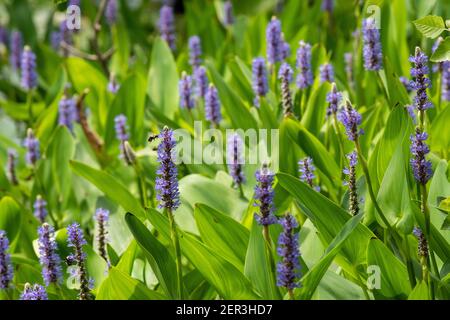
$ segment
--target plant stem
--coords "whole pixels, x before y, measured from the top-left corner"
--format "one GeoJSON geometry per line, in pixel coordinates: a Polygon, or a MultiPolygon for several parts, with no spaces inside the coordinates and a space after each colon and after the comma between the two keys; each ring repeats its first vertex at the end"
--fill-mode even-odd
{"type": "Polygon", "coordinates": [[[171,232],[171,236],[172,242],[175,248],[176,256],[177,277],[178,281],[178,297],[179,299],[183,299],[183,288],[182,271],[181,250],[177,233],[176,225],[172,211],[172,210],[168,209],[167,211],[169,219],[170,226],[171,232]]]}
{"type": "Polygon", "coordinates": [[[275,284],[276,282],[275,261],[273,255],[272,246],[272,242],[269,231],[269,226],[265,225],[263,227],[263,235],[265,242],[266,256],[267,254],[268,260],[270,273],[272,280],[273,280],[275,284]]]}
{"type": "Polygon", "coordinates": [[[405,249],[406,263],[408,274],[409,279],[411,287],[412,288],[414,288],[416,286],[416,282],[414,270],[412,262],[410,255],[408,241],[406,234],[404,238],[405,240],[405,249]]]}
{"type": "Polygon", "coordinates": [[[32,89],[27,92],[27,104],[28,112],[29,120],[28,118],[29,124],[28,126],[31,127],[33,123],[33,94],[34,90],[32,89]]]}
{"type": "Polygon", "coordinates": [[[295,297],[292,289],[288,289],[288,292],[290,300],[295,300],[295,297]]]}
{"type": "MultiPolygon", "coordinates": [[[[421,204],[421,210],[424,216],[425,224],[425,237],[427,242],[428,248],[428,254],[431,258],[432,255],[435,262],[434,253],[431,249],[431,219],[429,210],[427,204],[427,198],[428,198],[426,186],[425,184],[420,184],[421,204]]],[[[425,259],[421,259],[421,262],[425,263],[424,268],[427,268],[427,272],[423,276],[427,276],[426,280],[430,287],[430,296],[434,301],[435,295],[435,291],[434,284],[432,283],[430,274],[429,270],[431,270],[431,266],[430,259],[426,259],[424,256],[425,259]]],[[[437,269],[437,275],[439,278],[439,273],[437,269]]]]}

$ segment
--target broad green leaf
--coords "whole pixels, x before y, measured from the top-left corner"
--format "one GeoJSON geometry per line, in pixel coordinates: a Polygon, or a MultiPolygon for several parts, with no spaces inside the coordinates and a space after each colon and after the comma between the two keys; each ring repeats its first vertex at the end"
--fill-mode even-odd
{"type": "Polygon", "coordinates": [[[237,268],[242,271],[244,267],[245,256],[249,238],[249,234],[248,230],[236,221],[224,214],[214,209],[202,204],[195,205],[194,214],[195,220],[199,230],[202,239],[205,244],[211,248],[216,250],[222,254],[224,258],[234,265],[237,268]]]}
{"type": "Polygon", "coordinates": [[[112,267],[109,271],[108,277],[103,281],[97,293],[96,300],[162,300],[166,299],[164,296],[157,292],[150,290],[142,283],[116,268],[112,267]]]}
{"type": "Polygon", "coordinates": [[[378,275],[380,278],[380,284],[379,288],[374,288],[373,292],[376,297],[381,297],[385,299],[406,299],[411,291],[411,288],[409,282],[407,268],[401,261],[397,259],[391,251],[386,248],[380,240],[376,239],[372,239],[370,240],[367,252],[367,264],[377,266],[380,273],[376,273],[374,276],[378,275]]]}
{"type": "Polygon", "coordinates": [[[148,229],[135,216],[128,212],[125,216],[125,220],[144,254],[151,266],[163,289],[167,295],[174,299],[177,299],[177,288],[176,267],[174,259],[164,245],[162,245],[148,229]]]}
{"type": "Polygon", "coordinates": [[[263,299],[281,299],[281,295],[279,290],[276,285],[276,281],[275,277],[271,276],[271,268],[269,262],[268,252],[266,249],[266,245],[262,233],[262,227],[254,220],[253,220],[245,263],[245,269],[244,273],[253,284],[263,299]]]}
{"type": "Polygon", "coordinates": [[[450,117],[450,104],[439,113],[433,121],[431,126],[430,135],[429,140],[430,138],[430,146],[431,150],[437,152],[437,153],[442,152],[444,157],[449,154],[450,146],[450,127],[448,124],[450,117]]]}
{"type": "Polygon", "coordinates": [[[414,21],[413,22],[414,24],[419,31],[426,37],[431,38],[435,38],[439,36],[446,28],[443,18],[439,16],[434,16],[430,15],[414,21]]]}
{"type": "Polygon", "coordinates": [[[160,38],[157,38],[154,43],[151,56],[150,68],[148,76],[147,93],[156,108],[171,119],[178,108],[178,101],[179,97],[178,90],[178,79],[179,81],[176,65],[172,53],[166,42],[160,38]]]}
{"type": "Polygon", "coordinates": [[[107,172],[98,170],[80,162],[74,161],[70,161],[70,165],[73,171],[78,175],[84,178],[92,183],[108,197],[116,202],[125,210],[133,213],[139,217],[144,217],[145,213],[143,209],[139,204],[139,200],[135,198],[125,186],[114,177],[107,172]]]}
{"type": "Polygon", "coordinates": [[[20,232],[21,228],[22,220],[23,215],[19,206],[15,200],[9,196],[6,196],[1,199],[0,204],[0,230],[6,231],[6,236],[8,237],[10,244],[12,244],[20,232]]]}
{"type": "Polygon", "coordinates": [[[332,241],[326,250],[320,261],[301,278],[301,288],[295,291],[295,295],[299,297],[302,300],[310,300],[317,288],[320,282],[344,243],[355,230],[363,218],[363,213],[353,217],[347,221],[342,229],[332,241]]]}
{"type": "Polygon", "coordinates": [[[438,47],[432,55],[430,59],[430,60],[434,62],[438,62],[449,61],[450,59],[450,37],[446,37],[439,45],[438,47]]]}
{"type": "Polygon", "coordinates": [[[415,288],[413,289],[408,297],[408,300],[428,300],[429,298],[429,289],[427,285],[424,281],[421,281],[421,282],[417,284],[415,288]]]}
{"type": "MultiPolygon", "coordinates": [[[[217,291],[222,298],[227,299],[256,299],[260,298],[253,290],[252,285],[248,279],[235,267],[221,256],[220,252],[217,252],[200,242],[192,236],[178,229],[178,234],[183,255],[189,260],[192,264],[217,291]]],[[[157,230],[168,240],[170,239],[169,226],[168,219],[158,212],[154,210],[149,211],[148,218],[157,230]]]]}
{"type": "Polygon", "coordinates": [[[129,245],[128,247],[122,255],[116,267],[121,271],[125,272],[126,274],[131,275],[135,258],[137,253],[137,242],[134,240],[132,240],[129,245]]]}

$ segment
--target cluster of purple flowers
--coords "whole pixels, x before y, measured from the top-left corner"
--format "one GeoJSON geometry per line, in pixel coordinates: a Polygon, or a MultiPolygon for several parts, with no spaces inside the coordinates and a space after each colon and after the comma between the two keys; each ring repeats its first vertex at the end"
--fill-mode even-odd
{"type": "Polygon", "coordinates": [[[442,100],[446,101],[450,101],[450,61],[446,61],[442,62],[442,73],[441,92],[442,100]]]}
{"type": "Polygon", "coordinates": [[[252,66],[252,78],[253,90],[255,94],[254,105],[259,107],[260,103],[260,98],[266,96],[268,89],[267,71],[264,58],[260,57],[256,57],[258,58],[253,59],[252,66]]]}
{"type": "Polygon", "coordinates": [[[10,39],[10,64],[13,70],[16,71],[20,70],[21,65],[21,61],[23,44],[23,40],[22,33],[19,31],[14,30],[11,34],[10,39]]]}
{"type": "Polygon", "coordinates": [[[47,202],[43,199],[41,195],[37,195],[36,199],[33,205],[34,212],[33,213],[36,218],[41,222],[39,223],[44,223],[45,219],[47,216],[48,212],[46,206],[47,208],[47,202]]]}
{"type": "Polygon", "coordinates": [[[242,164],[244,164],[243,149],[243,142],[239,134],[235,133],[228,138],[228,143],[227,147],[228,155],[228,159],[227,159],[229,171],[233,179],[235,188],[241,185],[246,182],[245,176],[243,170],[242,164]]]}
{"type": "Polygon", "coordinates": [[[417,46],[414,56],[410,56],[409,61],[415,64],[411,71],[411,76],[415,79],[409,83],[412,89],[416,90],[416,95],[414,99],[414,105],[418,111],[424,111],[432,107],[432,103],[428,100],[427,90],[431,85],[431,81],[427,76],[429,72],[428,63],[428,57],[417,46]]]}
{"type": "Polygon", "coordinates": [[[356,141],[359,135],[363,134],[363,130],[358,128],[362,121],[362,117],[352,106],[348,100],[344,109],[343,107],[337,116],[339,121],[341,121],[345,128],[348,139],[352,141],[356,141]]]}
{"type": "Polygon", "coordinates": [[[167,43],[173,52],[176,48],[175,39],[175,22],[173,8],[165,4],[160,10],[160,14],[159,23],[158,23],[161,36],[167,43]]]}
{"type": "Polygon", "coordinates": [[[255,175],[257,182],[255,189],[255,198],[256,202],[255,205],[259,207],[259,214],[255,214],[255,218],[258,223],[263,226],[267,226],[273,224],[277,222],[277,220],[273,213],[274,211],[274,206],[273,202],[274,194],[273,188],[274,174],[267,166],[268,165],[264,165],[260,170],[256,171],[255,175]]]}
{"type": "Polygon", "coordinates": [[[333,115],[338,113],[337,112],[339,107],[339,105],[342,99],[342,93],[338,91],[335,82],[334,84],[333,82],[331,91],[328,94],[327,92],[326,101],[329,103],[326,114],[328,117],[333,115]]]}
{"type": "Polygon", "coordinates": [[[74,98],[70,98],[66,95],[64,95],[60,101],[59,104],[59,114],[58,121],[59,125],[64,126],[65,126],[71,131],[73,131],[73,123],[79,120],[78,111],[76,106],[76,102],[74,98]]]}
{"type": "Polygon", "coordinates": [[[368,18],[363,20],[362,28],[363,30],[363,41],[364,45],[363,50],[364,66],[366,70],[378,71],[378,70],[382,69],[382,50],[380,38],[380,33],[373,18],[368,18]]]}
{"type": "Polygon", "coordinates": [[[201,64],[202,61],[201,56],[202,55],[201,44],[200,38],[195,35],[190,37],[188,41],[189,47],[189,62],[193,69],[194,70],[198,68],[201,64]]]}
{"type": "Polygon", "coordinates": [[[105,16],[107,21],[109,25],[114,25],[117,19],[117,0],[108,0],[106,5],[105,12],[105,16]]]}
{"type": "Polygon", "coordinates": [[[221,113],[220,106],[220,102],[217,90],[214,86],[215,85],[210,84],[205,96],[205,109],[206,119],[215,125],[218,125],[222,118],[221,113]]]}
{"type": "Polygon", "coordinates": [[[105,261],[109,263],[109,261],[107,253],[107,247],[108,239],[107,237],[108,233],[107,226],[108,228],[109,215],[109,211],[105,209],[99,207],[96,211],[95,215],[95,219],[97,223],[97,228],[98,230],[97,235],[97,239],[98,251],[100,255],[105,261]]]}
{"type": "Polygon", "coordinates": [[[286,116],[293,113],[293,103],[290,88],[290,84],[293,80],[293,71],[289,64],[285,62],[281,66],[279,70],[278,78],[281,80],[281,87],[282,103],[284,111],[284,115],[286,116]]]}
{"type": "Polygon", "coordinates": [[[299,172],[301,173],[300,178],[303,182],[307,183],[310,187],[318,191],[320,191],[320,187],[318,186],[314,186],[315,173],[314,175],[315,168],[312,159],[309,157],[305,157],[305,158],[301,160],[298,162],[299,168],[299,172]]]}
{"type": "Polygon", "coordinates": [[[36,56],[27,45],[25,47],[22,54],[21,61],[21,84],[24,89],[28,91],[32,90],[32,89],[36,88],[37,84],[36,61],[36,56]]]}
{"type": "Polygon", "coordinates": [[[62,282],[62,277],[61,260],[57,252],[57,245],[55,239],[54,232],[54,228],[45,222],[41,227],[38,228],[38,233],[39,237],[38,241],[39,249],[39,258],[42,269],[42,274],[46,287],[53,283],[54,284],[58,284],[62,282]]]}
{"type": "Polygon", "coordinates": [[[313,74],[311,68],[311,45],[300,40],[298,51],[297,49],[297,55],[296,66],[300,73],[297,76],[297,87],[300,89],[305,89],[313,84],[313,74]]]}
{"type": "Polygon", "coordinates": [[[185,108],[189,110],[194,108],[195,104],[193,97],[192,84],[192,80],[191,76],[187,75],[186,72],[183,72],[181,78],[179,82],[180,106],[181,108],[185,108]]]}
{"type": "Polygon", "coordinates": [[[269,23],[266,29],[267,59],[270,64],[274,64],[283,60],[283,56],[284,56],[283,52],[284,42],[282,38],[281,26],[281,22],[274,16],[269,23]]]}
{"type": "Polygon", "coordinates": [[[4,230],[0,230],[0,290],[10,288],[10,283],[13,278],[13,268],[11,262],[11,257],[9,253],[9,241],[4,230]]]}
{"type": "Polygon", "coordinates": [[[29,165],[35,165],[40,156],[40,145],[38,139],[35,137],[33,132],[31,128],[30,127],[27,131],[27,136],[24,141],[24,143],[23,143],[27,150],[26,156],[26,160],[29,165]]]}
{"type": "Polygon", "coordinates": [[[348,161],[349,159],[349,164],[348,168],[344,168],[343,172],[347,177],[347,181],[344,182],[344,185],[347,185],[349,190],[349,210],[352,215],[357,215],[359,212],[358,196],[357,192],[356,177],[357,154],[355,151],[347,155],[348,161]]]}
{"type": "Polygon", "coordinates": [[[326,82],[330,82],[330,83],[334,82],[334,70],[332,64],[328,63],[321,65],[319,69],[320,73],[320,82],[322,83],[326,82]]]}
{"type": "Polygon", "coordinates": [[[432,175],[432,167],[431,162],[426,160],[426,155],[430,152],[429,148],[425,142],[428,137],[427,133],[422,131],[420,128],[416,128],[416,132],[410,136],[411,143],[410,148],[411,153],[413,157],[409,160],[412,168],[415,179],[421,184],[425,185],[432,175]]]}
{"type": "Polygon", "coordinates": [[[200,66],[194,70],[195,89],[198,97],[204,98],[207,92],[208,86],[208,79],[205,67],[201,66],[200,66]]]}
{"type": "Polygon", "coordinates": [[[299,226],[295,218],[291,214],[287,214],[279,220],[283,228],[283,232],[279,235],[277,252],[281,259],[277,266],[277,285],[288,289],[289,291],[300,286],[297,281],[300,276],[300,267],[299,258],[300,254],[299,247],[298,234],[293,230],[299,226]]]}
{"type": "Polygon", "coordinates": [[[24,287],[24,290],[21,295],[20,300],[48,300],[48,296],[46,291],[44,287],[40,285],[36,284],[33,286],[28,283],[26,283],[24,287]]]}
{"type": "Polygon", "coordinates": [[[8,148],[7,153],[7,171],[9,178],[10,182],[14,185],[18,185],[18,180],[16,175],[16,171],[17,153],[15,149],[8,148]]]}

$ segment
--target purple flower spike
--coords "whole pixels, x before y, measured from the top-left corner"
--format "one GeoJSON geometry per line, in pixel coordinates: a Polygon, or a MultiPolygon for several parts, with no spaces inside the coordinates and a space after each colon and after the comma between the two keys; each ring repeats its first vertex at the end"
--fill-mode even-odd
{"type": "Polygon", "coordinates": [[[288,42],[284,41],[284,36],[282,33],[282,39],[283,37],[282,43],[281,57],[283,61],[289,58],[291,54],[291,50],[290,46],[288,42]]]}
{"type": "Polygon", "coordinates": [[[300,41],[298,50],[297,51],[297,57],[296,66],[299,71],[297,78],[297,87],[300,89],[305,89],[313,84],[313,76],[311,68],[311,48],[310,44],[303,42],[305,41],[300,41]]]}
{"type": "Polygon", "coordinates": [[[18,180],[16,174],[16,173],[17,153],[15,149],[8,149],[7,154],[7,171],[10,182],[14,185],[18,185],[18,180]]]}
{"type": "Polygon", "coordinates": [[[330,83],[334,82],[334,70],[332,64],[328,63],[321,65],[319,71],[320,69],[320,82],[322,83],[326,82],[330,82],[330,83]]]}
{"type": "Polygon", "coordinates": [[[326,100],[329,104],[326,113],[327,117],[331,116],[337,113],[339,105],[342,99],[342,93],[338,91],[335,83],[333,83],[332,85],[332,89],[328,94],[327,92],[326,100]]]}
{"type": "Polygon", "coordinates": [[[6,289],[10,288],[10,283],[13,278],[13,267],[12,267],[10,254],[8,253],[9,249],[9,241],[6,235],[6,231],[0,230],[0,289],[6,289]]]}
{"type": "Polygon", "coordinates": [[[344,182],[344,185],[348,185],[349,191],[349,210],[352,215],[357,215],[359,212],[359,207],[357,190],[356,181],[356,172],[357,158],[357,154],[355,151],[347,155],[349,162],[349,168],[344,168],[343,172],[347,177],[347,181],[344,182]]]}
{"type": "MultiPolygon", "coordinates": [[[[436,41],[434,43],[431,49],[432,54],[435,53],[435,52],[444,39],[442,38],[444,37],[438,37],[436,41]]],[[[432,66],[432,71],[435,73],[441,70],[442,70],[442,66],[444,62],[437,62],[439,63],[434,63],[432,66]]]]}
{"type": "Polygon", "coordinates": [[[267,59],[270,64],[274,64],[283,60],[283,47],[284,43],[282,39],[281,30],[281,25],[280,20],[273,16],[266,29],[267,56],[267,59]]]}
{"type": "Polygon", "coordinates": [[[36,284],[32,286],[28,283],[26,283],[24,287],[24,291],[21,295],[20,300],[48,300],[47,292],[43,286],[36,284]]]}
{"type": "Polygon", "coordinates": [[[194,70],[199,67],[202,61],[201,58],[202,53],[201,46],[201,41],[199,37],[197,36],[191,36],[189,39],[189,62],[193,69],[194,70]]]}
{"type": "Polygon", "coordinates": [[[301,173],[300,178],[303,182],[307,183],[309,186],[317,191],[321,191],[319,186],[314,186],[314,182],[315,176],[314,172],[315,170],[312,159],[309,157],[305,157],[305,158],[301,160],[298,162],[299,168],[299,172],[301,173]]]}
{"type": "Polygon", "coordinates": [[[243,155],[243,142],[239,134],[235,133],[228,138],[228,143],[227,147],[228,155],[227,160],[228,164],[229,172],[233,179],[234,183],[234,187],[238,187],[244,183],[245,183],[246,179],[244,174],[242,165],[245,163],[243,155]]]}
{"type": "Polygon", "coordinates": [[[50,41],[52,48],[56,51],[58,51],[60,47],[61,39],[62,41],[61,34],[59,31],[52,31],[51,35],[50,36],[50,41]]]}
{"type": "Polygon", "coordinates": [[[19,31],[14,31],[11,33],[10,42],[10,63],[13,70],[16,71],[20,70],[21,66],[21,61],[23,44],[23,40],[22,33],[19,31]]]}
{"type": "Polygon", "coordinates": [[[111,26],[112,25],[117,21],[117,0],[108,0],[105,10],[105,16],[109,25],[111,26]]]}
{"type": "Polygon", "coordinates": [[[442,64],[442,79],[441,90],[442,100],[446,101],[450,101],[450,61],[444,61],[442,64]]]}
{"type": "Polygon", "coordinates": [[[47,206],[47,202],[43,199],[41,195],[37,195],[36,199],[33,205],[34,212],[33,213],[36,218],[41,222],[39,223],[44,223],[45,221],[46,215],[47,217],[48,212],[46,208],[47,206]]]}
{"type": "Polygon", "coordinates": [[[172,211],[176,210],[180,205],[178,184],[178,177],[177,179],[178,171],[174,161],[176,143],[173,132],[170,128],[165,127],[158,137],[162,140],[161,141],[158,147],[158,161],[160,165],[157,171],[158,178],[156,180],[155,186],[157,193],[157,199],[159,202],[159,208],[163,208],[172,211]]]}
{"type": "Polygon", "coordinates": [[[73,123],[77,121],[78,119],[78,112],[76,106],[76,102],[74,98],[70,98],[65,95],[64,95],[60,101],[59,104],[59,113],[58,124],[62,126],[66,126],[70,131],[73,131],[73,123]]]}
{"type": "Polygon", "coordinates": [[[26,162],[30,165],[35,165],[40,156],[40,145],[38,139],[35,137],[33,132],[31,128],[30,127],[27,131],[27,136],[24,141],[24,145],[27,149],[26,158],[26,162]]]}
{"type": "Polygon", "coordinates": [[[322,11],[331,13],[332,11],[333,13],[334,5],[334,0],[322,0],[321,9],[322,11]]]}
{"type": "Polygon", "coordinates": [[[294,229],[298,227],[296,219],[289,213],[279,220],[283,228],[283,232],[279,235],[277,252],[281,259],[277,266],[277,286],[284,287],[291,290],[300,286],[297,282],[298,278],[301,276],[299,259],[300,253],[299,248],[298,233],[295,233],[294,229]]]}
{"type": "Polygon", "coordinates": [[[35,55],[28,46],[25,46],[24,50],[22,54],[21,63],[21,84],[24,89],[28,91],[32,90],[32,89],[36,88],[37,84],[36,61],[36,57],[35,55]]]}
{"type": "Polygon", "coordinates": [[[228,0],[224,2],[224,24],[227,26],[233,25],[234,21],[233,8],[232,4],[230,0],[228,0]]]}
{"type": "Polygon", "coordinates": [[[419,47],[416,47],[415,54],[414,56],[410,56],[409,61],[415,64],[411,71],[411,75],[414,79],[410,84],[412,89],[416,90],[416,95],[414,99],[414,105],[418,111],[425,111],[425,110],[433,107],[432,103],[428,100],[427,90],[431,85],[431,81],[427,76],[429,72],[428,63],[428,57],[421,51],[419,47]]]}
{"type": "Polygon", "coordinates": [[[54,284],[60,284],[62,281],[62,277],[61,260],[57,252],[57,245],[55,239],[54,228],[45,222],[41,227],[38,228],[38,233],[39,237],[38,241],[39,249],[39,259],[42,269],[42,274],[46,287],[53,283],[54,284]]]}
{"type": "MultiPolygon", "coordinates": [[[[62,42],[68,45],[72,45],[73,43],[73,34],[74,30],[70,30],[67,25],[67,20],[62,20],[59,26],[59,27],[60,47],[62,42]]],[[[63,56],[67,57],[69,55],[69,51],[68,49],[62,48],[62,52],[63,56]]]]}
{"type": "Polygon", "coordinates": [[[194,70],[195,86],[195,90],[198,97],[204,98],[208,88],[208,79],[205,67],[201,66],[194,70]]]}
{"type": "Polygon", "coordinates": [[[98,232],[97,237],[97,248],[100,255],[109,265],[109,261],[107,253],[107,249],[108,237],[107,239],[108,231],[109,211],[105,209],[99,207],[96,211],[95,215],[95,219],[97,223],[97,228],[98,232]]]}
{"type": "Polygon", "coordinates": [[[265,61],[263,57],[258,57],[253,59],[252,66],[252,80],[253,88],[255,95],[254,105],[259,107],[259,101],[261,97],[263,97],[267,94],[268,90],[267,70],[265,65],[265,61]]]}
{"type": "Polygon", "coordinates": [[[205,96],[205,109],[206,119],[215,125],[218,125],[222,118],[221,114],[220,103],[220,102],[217,90],[214,86],[215,85],[210,84],[205,96]]]}
{"type": "Polygon", "coordinates": [[[128,140],[129,140],[128,130],[127,123],[127,119],[125,115],[121,114],[116,116],[114,120],[115,122],[115,130],[117,139],[121,141],[122,142],[128,140]]]}
{"type": "Polygon", "coordinates": [[[417,238],[418,240],[418,256],[421,257],[427,258],[429,254],[428,247],[428,243],[426,239],[424,234],[420,228],[414,226],[413,233],[417,238]]]}
{"type": "Polygon", "coordinates": [[[108,91],[112,93],[112,94],[116,94],[120,88],[120,86],[114,74],[111,74],[110,79],[107,86],[108,91]]]}
{"type": "Polygon", "coordinates": [[[432,166],[431,162],[426,160],[426,155],[430,152],[428,145],[423,141],[427,140],[428,136],[426,132],[422,132],[420,128],[416,128],[415,134],[411,135],[410,139],[411,141],[410,150],[413,157],[409,160],[412,168],[415,179],[421,184],[426,185],[427,181],[431,178],[432,174],[432,166]]]}
{"type": "Polygon", "coordinates": [[[382,69],[382,50],[380,38],[380,33],[376,26],[375,20],[373,18],[363,19],[362,27],[363,29],[363,41],[364,45],[363,50],[364,66],[366,70],[378,71],[378,70],[382,69]]]}
{"type": "Polygon", "coordinates": [[[359,135],[363,134],[363,130],[358,128],[362,121],[362,117],[352,106],[348,100],[345,107],[338,114],[338,120],[341,121],[345,128],[348,139],[352,141],[356,141],[359,135]]]}
{"type": "Polygon", "coordinates": [[[281,66],[279,70],[278,78],[280,79],[281,83],[281,87],[282,103],[285,117],[293,113],[293,103],[290,89],[289,85],[293,80],[293,71],[289,64],[285,62],[281,66]]]}
{"type": "Polygon", "coordinates": [[[7,29],[0,25],[0,44],[3,44],[6,48],[8,45],[8,33],[7,29]]]}
{"type": "Polygon", "coordinates": [[[350,86],[352,87],[354,86],[353,73],[353,54],[349,52],[348,52],[344,54],[345,70],[347,78],[347,80],[350,86]]]}
{"type": "Polygon", "coordinates": [[[267,226],[276,223],[277,221],[276,217],[273,215],[274,207],[273,201],[274,193],[272,184],[274,180],[274,175],[269,169],[266,164],[261,169],[256,172],[255,176],[258,184],[255,188],[255,205],[260,207],[259,214],[255,214],[255,218],[258,223],[263,226],[267,226]]]}
{"type": "Polygon", "coordinates": [[[173,52],[176,48],[175,41],[175,22],[173,8],[165,4],[160,10],[160,14],[159,23],[158,23],[161,36],[167,43],[173,52]]]}
{"type": "Polygon", "coordinates": [[[88,278],[87,270],[86,265],[86,255],[83,250],[83,246],[87,244],[82,231],[78,223],[74,223],[69,225],[67,229],[68,239],[68,246],[74,248],[74,253],[68,256],[67,259],[71,264],[76,264],[77,270],[75,275],[79,278],[80,285],[79,300],[91,300],[92,296],[90,291],[92,286],[92,280],[88,278]]]}
{"type": "Polygon", "coordinates": [[[192,86],[192,80],[191,76],[187,75],[186,72],[183,72],[181,78],[179,82],[180,106],[181,108],[185,108],[189,110],[194,108],[195,104],[193,97],[192,86]]]}

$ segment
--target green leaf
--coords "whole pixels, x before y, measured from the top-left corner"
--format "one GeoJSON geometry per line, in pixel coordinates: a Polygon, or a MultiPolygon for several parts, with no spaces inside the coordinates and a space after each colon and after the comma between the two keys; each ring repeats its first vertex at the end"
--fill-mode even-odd
{"type": "Polygon", "coordinates": [[[445,24],[443,19],[439,16],[434,16],[430,15],[414,21],[413,22],[416,27],[424,36],[429,38],[433,38],[433,39],[439,36],[442,32],[446,30],[445,24]]]}
{"type": "Polygon", "coordinates": [[[166,42],[160,38],[157,38],[154,43],[151,56],[150,69],[149,68],[147,93],[155,106],[165,115],[171,119],[178,108],[178,101],[179,97],[178,90],[178,83],[179,79],[175,61],[172,53],[166,42]]]}
{"type": "MultiPolygon", "coordinates": [[[[178,229],[178,234],[182,251],[183,254],[204,277],[217,291],[222,298],[227,299],[257,299],[261,298],[253,291],[252,285],[248,279],[234,266],[221,256],[220,252],[217,252],[200,242],[192,236],[178,229]]],[[[149,210],[148,218],[158,231],[168,240],[170,240],[169,223],[167,218],[155,210],[149,210]]]]}
{"type": "Polygon", "coordinates": [[[108,276],[102,283],[97,293],[96,300],[162,300],[166,299],[164,296],[157,292],[148,289],[144,284],[137,280],[132,278],[122,271],[114,267],[111,267],[108,272],[108,276]]]}
{"type": "Polygon", "coordinates": [[[380,296],[386,299],[406,299],[411,291],[406,266],[399,260],[395,256],[379,239],[372,239],[369,243],[367,254],[367,262],[368,266],[373,265],[379,267],[380,287],[372,289],[375,296],[380,296]]]}
{"type": "Polygon", "coordinates": [[[438,47],[432,55],[430,59],[430,60],[434,62],[438,62],[449,61],[450,59],[450,37],[446,37],[439,45],[438,47]]]}
{"type": "Polygon", "coordinates": [[[342,229],[329,245],[320,261],[315,264],[313,268],[309,270],[307,274],[302,277],[301,282],[302,287],[295,294],[300,300],[310,300],[323,277],[336,256],[339,252],[345,242],[356,229],[356,228],[363,218],[363,213],[353,217],[347,221],[342,229]]]}
{"type": "Polygon", "coordinates": [[[0,204],[0,230],[6,231],[6,235],[8,238],[10,243],[12,244],[18,235],[20,231],[22,222],[22,217],[21,210],[19,206],[15,200],[9,196],[6,196],[1,199],[0,204]]]}
{"type": "Polygon", "coordinates": [[[131,213],[127,213],[125,216],[125,220],[129,228],[151,266],[162,288],[170,298],[176,299],[177,295],[177,279],[174,275],[176,274],[176,267],[174,259],[164,245],[162,245],[146,227],[131,213]]]}
{"type": "Polygon", "coordinates": [[[259,292],[263,299],[281,299],[281,295],[276,283],[276,279],[270,275],[273,273],[271,273],[267,248],[262,233],[262,227],[254,220],[253,220],[245,263],[245,269],[244,273],[255,286],[256,290],[259,292]]]}
{"type": "Polygon", "coordinates": [[[408,300],[428,300],[429,298],[429,290],[427,284],[423,281],[421,281],[421,282],[417,284],[408,297],[408,300]]]}
{"type": "Polygon", "coordinates": [[[108,197],[118,203],[125,210],[133,213],[137,216],[141,218],[145,216],[145,213],[139,202],[128,190],[124,185],[111,175],[103,171],[98,170],[80,162],[74,161],[70,161],[70,165],[73,171],[78,175],[84,178],[92,183],[108,197]]]}
{"type": "Polygon", "coordinates": [[[249,234],[248,230],[235,220],[220,212],[203,204],[199,204],[195,206],[194,214],[195,220],[204,243],[211,248],[216,250],[221,253],[225,259],[231,263],[241,271],[244,269],[244,264],[247,246],[249,239],[249,234]]]}

